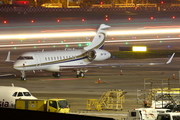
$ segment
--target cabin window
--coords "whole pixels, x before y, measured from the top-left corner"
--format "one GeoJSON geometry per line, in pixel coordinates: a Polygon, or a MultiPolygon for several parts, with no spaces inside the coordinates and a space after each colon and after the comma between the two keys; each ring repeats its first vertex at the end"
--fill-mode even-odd
{"type": "Polygon", "coordinates": [[[16,91],[12,96],[16,97],[17,93],[16,91]]]}
{"type": "Polygon", "coordinates": [[[48,57],[48,60],[50,60],[50,57],[48,57]]]}
{"type": "Polygon", "coordinates": [[[51,57],[51,60],[53,60],[53,57],[51,57]]]}
{"type": "Polygon", "coordinates": [[[19,97],[24,95],[23,94],[22,92],[21,92],[19,92],[17,96],[19,97]]]}
{"type": "Polygon", "coordinates": [[[33,57],[31,56],[20,56],[16,59],[19,60],[33,60],[33,57]]]}
{"type": "Polygon", "coordinates": [[[57,55],[57,60],[59,60],[59,57],[57,55]]]}
{"type": "Polygon", "coordinates": [[[32,95],[28,92],[23,92],[24,96],[30,96],[32,95]]]}
{"type": "Polygon", "coordinates": [[[56,60],[56,57],[54,57],[54,60],[56,60]]]}
{"type": "Polygon", "coordinates": [[[61,55],[60,58],[61,59],[62,59],[61,55]]]}
{"type": "Polygon", "coordinates": [[[45,57],[46,62],[47,61],[47,57],[45,57]]]}

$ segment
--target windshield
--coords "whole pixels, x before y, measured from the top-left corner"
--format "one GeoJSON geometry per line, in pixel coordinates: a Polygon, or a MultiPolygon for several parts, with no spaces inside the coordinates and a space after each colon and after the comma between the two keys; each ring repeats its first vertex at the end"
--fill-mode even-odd
{"type": "Polygon", "coordinates": [[[16,59],[19,60],[33,60],[33,57],[31,56],[20,56],[16,59]]]}
{"type": "Polygon", "coordinates": [[[57,102],[59,103],[58,104],[60,108],[68,108],[68,104],[66,100],[61,100],[57,102]]]}
{"type": "Polygon", "coordinates": [[[29,92],[15,92],[12,96],[16,97],[25,96],[31,96],[31,93],[29,92]]]}
{"type": "Polygon", "coordinates": [[[15,92],[12,96],[16,97],[16,96],[18,92],[15,92]]]}
{"type": "Polygon", "coordinates": [[[170,120],[170,116],[168,115],[158,115],[157,120],[170,120]]]}
{"type": "Polygon", "coordinates": [[[32,95],[28,92],[23,92],[24,96],[30,96],[32,95]]]}

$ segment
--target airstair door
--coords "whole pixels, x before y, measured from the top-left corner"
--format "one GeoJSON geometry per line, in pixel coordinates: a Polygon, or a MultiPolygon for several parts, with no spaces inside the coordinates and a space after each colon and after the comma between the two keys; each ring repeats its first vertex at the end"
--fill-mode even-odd
{"type": "Polygon", "coordinates": [[[41,59],[39,55],[37,54],[35,54],[35,60],[36,58],[35,62],[36,61],[35,65],[36,63],[36,69],[39,69],[41,66],[41,59]]]}

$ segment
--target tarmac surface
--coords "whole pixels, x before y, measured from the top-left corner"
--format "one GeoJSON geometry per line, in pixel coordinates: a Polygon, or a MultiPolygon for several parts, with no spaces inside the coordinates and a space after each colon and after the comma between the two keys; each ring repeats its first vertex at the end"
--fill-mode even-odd
{"type": "MultiPolygon", "coordinates": [[[[142,101],[139,101],[139,104],[137,104],[137,89],[140,90],[144,89],[144,79],[148,78],[152,78],[153,82],[154,88],[161,87],[161,79],[170,79],[170,87],[179,87],[179,82],[178,78],[179,70],[179,64],[180,59],[175,57],[171,64],[167,65],[149,66],[128,66],[116,67],[90,68],[88,72],[85,74],[85,78],[76,78],[76,73],[62,73],[62,78],[52,78],[50,72],[40,71],[36,71],[36,73],[31,72],[27,72],[27,81],[20,81],[20,72],[12,69],[11,63],[5,63],[4,60],[6,57],[6,50],[0,50],[0,54],[1,54],[0,58],[1,74],[16,74],[16,77],[8,77],[0,78],[0,85],[5,86],[11,86],[12,82],[16,86],[24,87],[28,89],[34,96],[40,99],[55,98],[63,98],[67,99],[69,103],[71,108],[72,114],[77,114],[97,116],[106,117],[117,119],[121,118],[126,117],[128,109],[143,107],[142,101]],[[113,89],[123,89],[123,91],[127,92],[123,105],[123,109],[121,112],[120,110],[116,111],[112,110],[94,111],[86,111],[86,99],[99,99],[103,93],[113,89]],[[95,83],[100,78],[103,83],[95,83]],[[175,74],[176,79],[172,79],[173,74],[175,74]],[[123,75],[119,75],[122,69],[123,75]]],[[[121,62],[125,63],[132,62],[144,62],[142,63],[151,62],[167,62],[168,58],[141,59],[137,60],[138,59],[122,59],[122,60],[115,58],[116,59],[111,58],[111,59],[101,62],[105,64],[108,63],[117,63],[121,62]]],[[[11,57],[14,58],[18,56],[21,52],[21,50],[17,50],[11,57]]],[[[145,88],[150,89],[151,88],[149,84],[145,88]]]]}

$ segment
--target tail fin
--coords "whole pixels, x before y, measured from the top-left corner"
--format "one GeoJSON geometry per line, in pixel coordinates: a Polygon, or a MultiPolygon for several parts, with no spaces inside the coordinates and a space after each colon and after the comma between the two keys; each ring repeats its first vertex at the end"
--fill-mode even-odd
{"type": "Polygon", "coordinates": [[[105,30],[102,30],[107,28],[111,27],[110,26],[103,24],[101,24],[97,31],[95,36],[92,41],[90,45],[86,47],[84,47],[84,50],[88,51],[87,50],[95,49],[99,49],[103,47],[105,40],[105,39],[107,36],[107,34],[105,30]]]}

